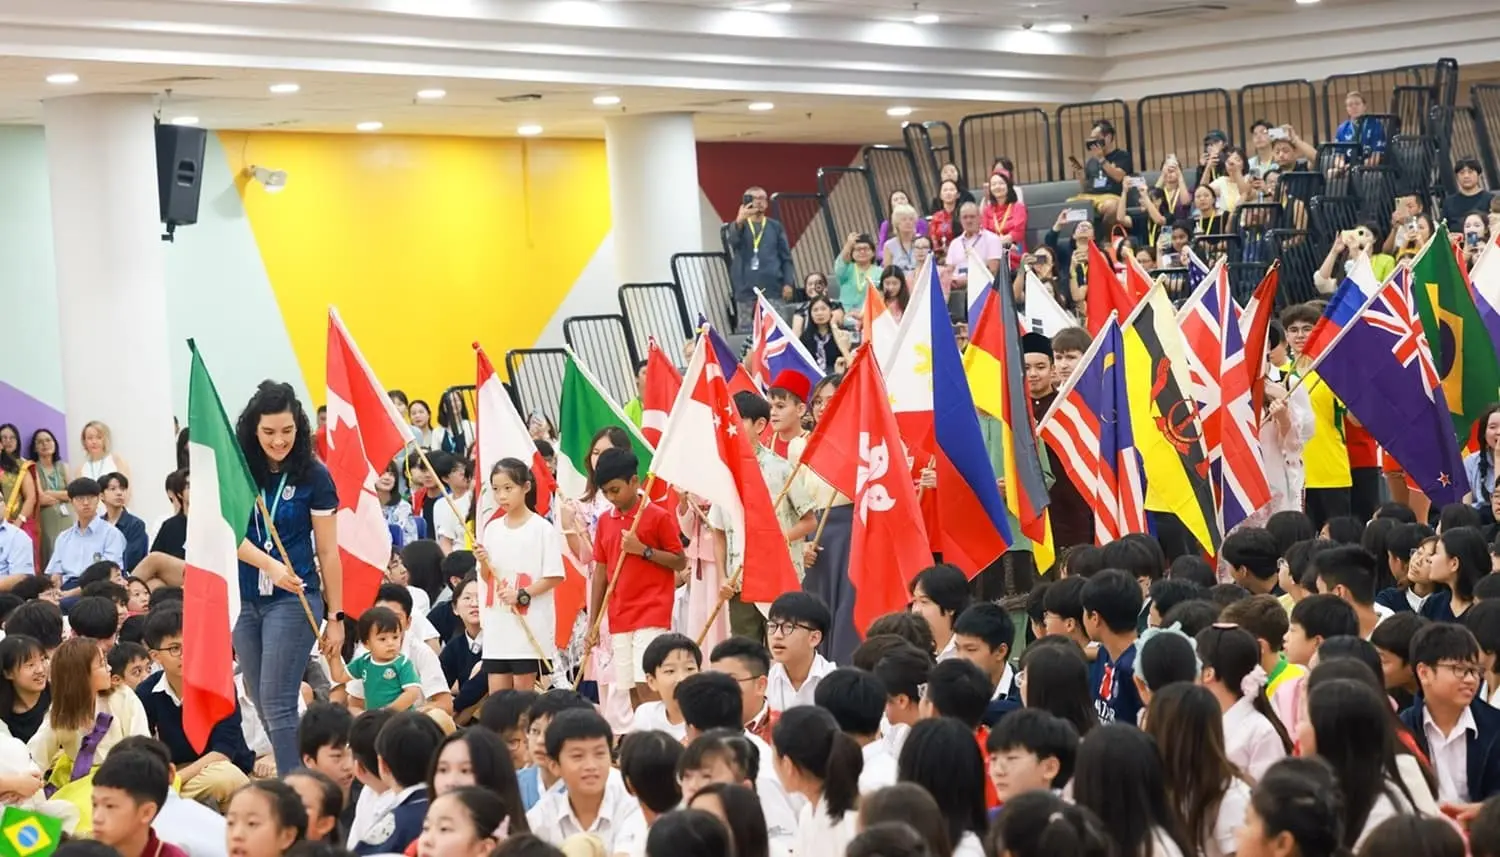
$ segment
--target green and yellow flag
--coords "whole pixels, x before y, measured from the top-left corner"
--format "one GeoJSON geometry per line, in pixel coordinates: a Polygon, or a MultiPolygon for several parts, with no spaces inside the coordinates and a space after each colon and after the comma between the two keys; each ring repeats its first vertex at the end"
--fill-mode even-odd
{"type": "Polygon", "coordinates": [[[58,849],[62,834],[62,821],[54,817],[13,807],[6,807],[0,819],[0,857],[45,857],[58,849]]]}
{"type": "Polygon", "coordinates": [[[1414,261],[1411,270],[1414,299],[1427,341],[1439,374],[1456,433],[1462,445],[1482,410],[1500,398],[1500,362],[1488,331],[1479,314],[1474,297],[1452,250],[1446,225],[1439,224],[1433,237],[1414,261]]]}

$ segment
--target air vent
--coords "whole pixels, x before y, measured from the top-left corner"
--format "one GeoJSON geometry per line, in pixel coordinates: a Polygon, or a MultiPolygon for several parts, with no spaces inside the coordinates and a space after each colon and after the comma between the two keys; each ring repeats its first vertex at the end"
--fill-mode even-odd
{"type": "Polygon", "coordinates": [[[1227,11],[1228,7],[1221,4],[1183,4],[1173,6],[1126,14],[1118,16],[1120,20],[1150,20],[1183,16],[1190,17],[1198,17],[1216,14],[1227,11]]]}
{"type": "Polygon", "coordinates": [[[539,93],[529,93],[517,95],[496,97],[496,101],[504,104],[534,102],[542,100],[543,96],[539,93]]]}
{"type": "Polygon", "coordinates": [[[751,100],[744,98],[732,98],[728,99],[686,103],[682,108],[690,108],[696,110],[709,110],[719,108],[737,107],[747,104],[751,100]]]}
{"type": "Polygon", "coordinates": [[[155,87],[169,87],[186,84],[217,81],[217,78],[205,76],[181,76],[179,77],[167,77],[138,81],[137,84],[149,85],[155,87]]]}

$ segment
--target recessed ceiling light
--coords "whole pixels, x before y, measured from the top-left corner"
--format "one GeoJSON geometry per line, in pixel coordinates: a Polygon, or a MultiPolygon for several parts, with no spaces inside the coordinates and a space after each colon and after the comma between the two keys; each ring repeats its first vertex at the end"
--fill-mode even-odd
{"type": "Polygon", "coordinates": [[[1311,5],[1320,2],[1320,0],[1296,0],[1298,5],[1311,5]]]}
{"type": "Polygon", "coordinates": [[[940,21],[940,17],[936,14],[924,13],[915,16],[912,20],[914,24],[924,25],[935,24],[940,21]]]}
{"type": "Polygon", "coordinates": [[[383,129],[383,123],[379,121],[364,121],[359,123],[355,126],[357,131],[364,132],[374,132],[383,129]]]}
{"type": "Polygon", "coordinates": [[[440,88],[421,89],[416,94],[418,99],[427,100],[436,100],[444,98],[447,94],[445,90],[440,88]]]}
{"type": "Polygon", "coordinates": [[[621,103],[621,97],[612,95],[601,95],[593,98],[592,103],[596,106],[604,107],[617,105],[621,103]]]}
{"type": "Polygon", "coordinates": [[[269,91],[274,94],[292,94],[300,91],[300,85],[295,83],[277,83],[269,86],[269,91]]]}
{"type": "Polygon", "coordinates": [[[542,134],[544,130],[542,126],[535,124],[526,124],[518,127],[516,133],[521,136],[536,136],[542,134]]]}
{"type": "Polygon", "coordinates": [[[178,116],[169,120],[171,125],[188,126],[194,126],[200,123],[199,117],[190,115],[186,116],[178,116]]]}
{"type": "Polygon", "coordinates": [[[774,104],[770,102],[752,102],[747,105],[747,109],[751,111],[760,112],[770,111],[774,109],[774,104]]]}
{"type": "Polygon", "coordinates": [[[73,73],[56,73],[48,75],[45,79],[47,83],[58,85],[68,85],[77,83],[79,79],[78,75],[73,73]]]}
{"type": "Polygon", "coordinates": [[[890,117],[899,118],[909,116],[913,111],[912,107],[904,106],[897,106],[886,109],[886,115],[890,117]]]}
{"type": "Polygon", "coordinates": [[[769,13],[786,13],[791,11],[792,7],[791,3],[787,2],[772,2],[760,7],[760,10],[769,13]]]}
{"type": "Polygon", "coordinates": [[[1065,23],[1052,23],[1039,28],[1044,32],[1056,34],[1070,33],[1073,28],[1071,24],[1065,23]]]}

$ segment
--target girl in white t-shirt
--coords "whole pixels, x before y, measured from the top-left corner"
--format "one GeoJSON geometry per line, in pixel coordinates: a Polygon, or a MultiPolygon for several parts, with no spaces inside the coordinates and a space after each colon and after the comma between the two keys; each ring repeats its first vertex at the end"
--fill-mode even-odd
{"type": "Polygon", "coordinates": [[[1203,857],[1229,857],[1237,852],[1236,835],[1243,823],[1251,792],[1248,780],[1226,756],[1222,712],[1214,693],[1202,686],[1183,682],[1166,685],[1152,696],[1144,729],[1158,742],[1168,799],[1177,809],[1186,827],[1184,832],[1203,857]]]}
{"type": "Polygon", "coordinates": [[[528,465],[516,458],[503,458],[495,466],[489,477],[496,511],[484,524],[475,553],[480,566],[481,598],[482,654],[491,693],[506,689],[531,690],[538,675],[555,659],[555,616],[551,590],[563,581],[562,537],[553,524],[534,512],[535,488],[528,465]]]}

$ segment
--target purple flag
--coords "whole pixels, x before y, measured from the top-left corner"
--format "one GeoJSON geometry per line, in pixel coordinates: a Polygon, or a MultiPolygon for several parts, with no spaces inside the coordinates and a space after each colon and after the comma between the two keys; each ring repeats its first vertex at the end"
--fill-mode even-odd
{"type": "Polygon", "coordinates": [[[1467,490],[1462,459],[1449,410],[1411,294],[1409,272],[1400,272],[1380,288],[1328,346],[1316,372],[1379,444],[1395,457],[1435,506],[1461,501],[1467,490]]]}

